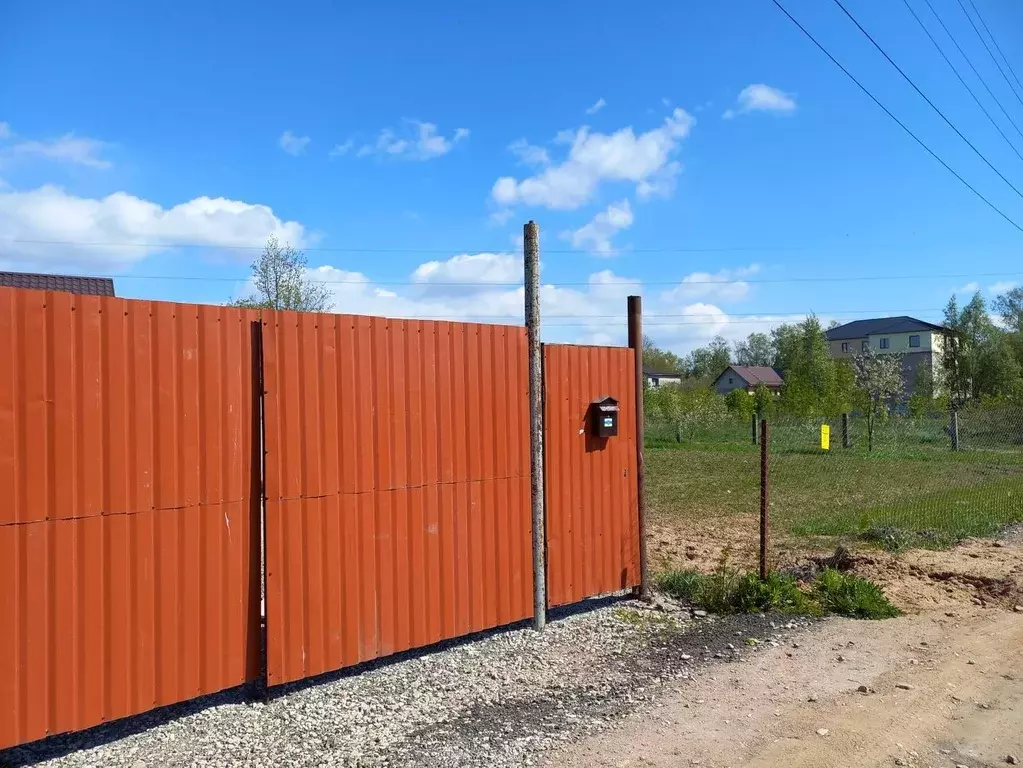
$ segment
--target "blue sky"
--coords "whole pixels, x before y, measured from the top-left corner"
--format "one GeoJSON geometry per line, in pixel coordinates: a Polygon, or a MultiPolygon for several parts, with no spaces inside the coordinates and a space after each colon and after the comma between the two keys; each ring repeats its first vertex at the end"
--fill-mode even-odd
{"type": "MultiPolygon", "coordinates": [[[[181,2],[175,3],[4,3],[0,20],[0,267],[115,275],[120,296],[223,303],[240,293],[255,250],[271,232],[306,249],[315,278],[333,281],[336,311],[518,321],[522,299],[511,283],[520,278],[518,235],[530,217],[540,223],[547,338],[620,342],[627,293],[644,294],[649,335],[681,351],[720,333],[732,339],[810,311],[844,320],[897,312],[933,319],[954,289],[1019,281],[1022,235],[967,190],[861,93],[769,0],[651,3],[635,11],[607,2],[395,4],[181,2]],[[146,275],[200,280],[137,279],[146,275]]],[[[1023,201],[947,127],[831,1],[783,0],[785,6],[890,109],[985,196],[1023,226],[1023,201]]],[[[1023,162],[983,115],[901,2],[846,1],[847,8],[1002,174],[1023,190],[1023,162]]],[[[955,0],[930,2],[1018,127],[1023,127],[1023,104],[1002,78],[955,0]]],[[[1023,75],[1023,8],[1007,0],[973,0],[1015,71],[1023,75]]],[[[920,0],[908,0],[1019,151],[1023,142],[920,0]]]]}

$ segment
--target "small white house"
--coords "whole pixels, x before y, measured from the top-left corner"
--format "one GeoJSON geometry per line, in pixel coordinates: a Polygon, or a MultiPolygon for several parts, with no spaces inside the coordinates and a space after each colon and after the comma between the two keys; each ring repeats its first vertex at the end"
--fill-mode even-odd
{"type": "Polygon", "coordinates": [[[649,368],[644,368],[643,372],[647,385],[652,388],[656,388],[668,384],[673,384],[677,385],[681,384],[682,378],[680,372],[662,371],[649,368]]]}

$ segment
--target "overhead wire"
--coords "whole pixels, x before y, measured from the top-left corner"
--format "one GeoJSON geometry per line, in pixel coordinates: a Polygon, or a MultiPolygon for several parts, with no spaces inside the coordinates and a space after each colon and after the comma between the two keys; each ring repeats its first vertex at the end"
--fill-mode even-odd
{"type": "Polygon", "coordinates": [[[1019,158],[1023,161],[1023,156],[997,123],[952,62],[919,17],[908,0],[903,0],[904,5],[947,64],[995,129],[1019,158]]]}
{"type": "Polygon", "coordinates": [[[1023,138],[1023,131],[1005,108],[1002,102],[992,90],[983,76],[979,71],[935,9],[930,0],[923,0],[946,34],[953,43],[960,54],[967,63],[988,94],[998,107],[1002,113],[1019,135],[1023,138]]]}
{"type": "MultiPolygon", "coordinates": [[[[800,252],[833,248],[881,249],[905,247],[905,243],[852,243],[824,245],[759,245],[688,247],[673,246],[653,248],[631,248],[621,251],[622,255],[643,254],[715,253],[800,252]]],[[[228,244],[173,242],[159,242],[149,243],[39,240],[15,238],[0,238],[0,243],[19,245],[61,246],[88,248],[127,248],[161,250],[187,249],[246,250],[258,251],[265,249],[265,244],[228,244]]],[[[375,254],[442,255],[466,253],[490,253],[507,256],[510,252],[507,248],[486,248],[471,250],[452,248],[421,248],[329,246],[312,246],[299,248],[300,252],[320,253],[375,254]]],[[[582,255],[593,256],[593,251],[581,249],[542,248],[542,255],[582,255]]],[[[993,246],[1009,244],[995,242],[985,244],[993,246]]]]}
{"type": "MultiPolygon", "coordinates": [[[[963,11],[988,54],[990,56],[996,67],[1017,100],[1023,105],[1023,99],[1004,71],[997,59],[967,10],[962,0],[956,0],[963,11]]],[[[970,2],[971,6],[983,25],[983,20],[975,6],[970,2]]],[[[997,47],[997,43],[992,35],[991,39],[997,47]]],[[[1006,63],[1008,66],[1008,61],[1006,58],[1006,63]]],[[[990,36],[990,29],[988,33],[990,36]]]]}
{"type": "MultiPolygon", "coordinates": [[[[673,280],[614,279],[610,282],[570,281],[543,281],[543,286],[562,287],[582,287],[607,288],[626,285],[677,286],[683,287],[709,285],[816,283],[827,282],[919,280],[950,280],[1023,276],[1021,271],[947,274],[939,273],[888,275],[880,274],[872,275],[765,278],[743,277],[716,279],[689,279],[685,277],[673,280]]],[[[396,281],[349,278],[345,279],[307,279],[308,283],[328,285],[402,286],[419,287],[490,287],[507,288],[522,287],[522,281],[396,281]]],[[[143,280],[225,282],[241,283],[249,280],[250,276],[118,274],[105,274],[97,273],[81,277],[121,280],[143,280]]]]}
{"type": "Polygon", "coordinates": [[[973,0],[969,0],[970,5],[985,30],[988,34],[997,51],[1001,56],[1007,67],[1018,85],[1023,89],[1023,85],[1013,69],[1011,64],[1000,47],[995,37],[989,28],[979,10],[974,3],[973,0]]]}
{"type": "Polygon", "coordinates": [[[972,151],[1023,200],[1023,194],[951,121],[931,100],[902,69],[885,50],[848,10],[840,0],[832,0],[894,68],[900,75],[946,124],[969,146],[972,151]]]}
{"type": "Polygon", "coordinates": [[[1018,231],[1023,233],[1023,227],[993,203],[946,162],[936,153],[892,112],[843,65],[797,20],[788,11],[778,0],[771,0],[796,27],[820,50],[866,95],[895,122],[908,135],[921,147],[992,210],[1018,231]]]}

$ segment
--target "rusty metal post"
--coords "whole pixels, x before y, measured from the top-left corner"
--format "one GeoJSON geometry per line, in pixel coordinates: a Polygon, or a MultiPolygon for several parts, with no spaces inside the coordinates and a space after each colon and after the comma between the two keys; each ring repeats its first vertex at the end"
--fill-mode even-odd
{"type": "Polygon", "coordinates": [[[761,423],[760,433],[761,459],[761,486],[760,509],[760,554],[759,563],[760,579],[766,580],[768,573],[768,559],[767,555],[769,527],[768,512],[769,505],[768,462],[769,435],[768,430],[768,422],[765,418],[761,423]]]}
{"type": "Polygon", "coordinates": [[[650,584],[648,564],[645,485],[644,472],[644,446],[645,424],[643,358],[642,309],[641,296],[629,296],[627,300],[628,312],[628,345],[634,352],[635,380],[635,403],[637,467],[636,479],[638,498],[638,520],[640,571],[640,581],[638,596],[644,600],[650,600],[650,584]]]}
{"type": "Polygon", "coordinates": [[[546,550],[544,492],[542,358],[540,338],[540,302],[539,233],[537,224],[531,220],[524,227],[524,273],[525,317],[528,347],[531,501],[532,552],[533,568],[533,628],[537,631],[543,631],[546,623],[547,598],[546,593],[546,550]]]}

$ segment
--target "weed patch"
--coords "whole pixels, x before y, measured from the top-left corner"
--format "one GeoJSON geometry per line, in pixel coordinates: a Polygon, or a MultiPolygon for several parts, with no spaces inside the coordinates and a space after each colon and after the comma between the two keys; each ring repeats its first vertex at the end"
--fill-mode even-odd
{"type": "Polygon", "coordinates": [[[866,619],[890,618],[900,614],[875,584],[854,575],[827,568],[806,588],[802,588],[792,575],[772,573],[763,582],[755,572],[744,572],[723,566],[708,575],[691,570],[670,570],[659,575],[657,584],[662,591],[676,599],[690,603],[717,614],[776,612],[786,614],[810,615],[835,614],[866,619]]]}

